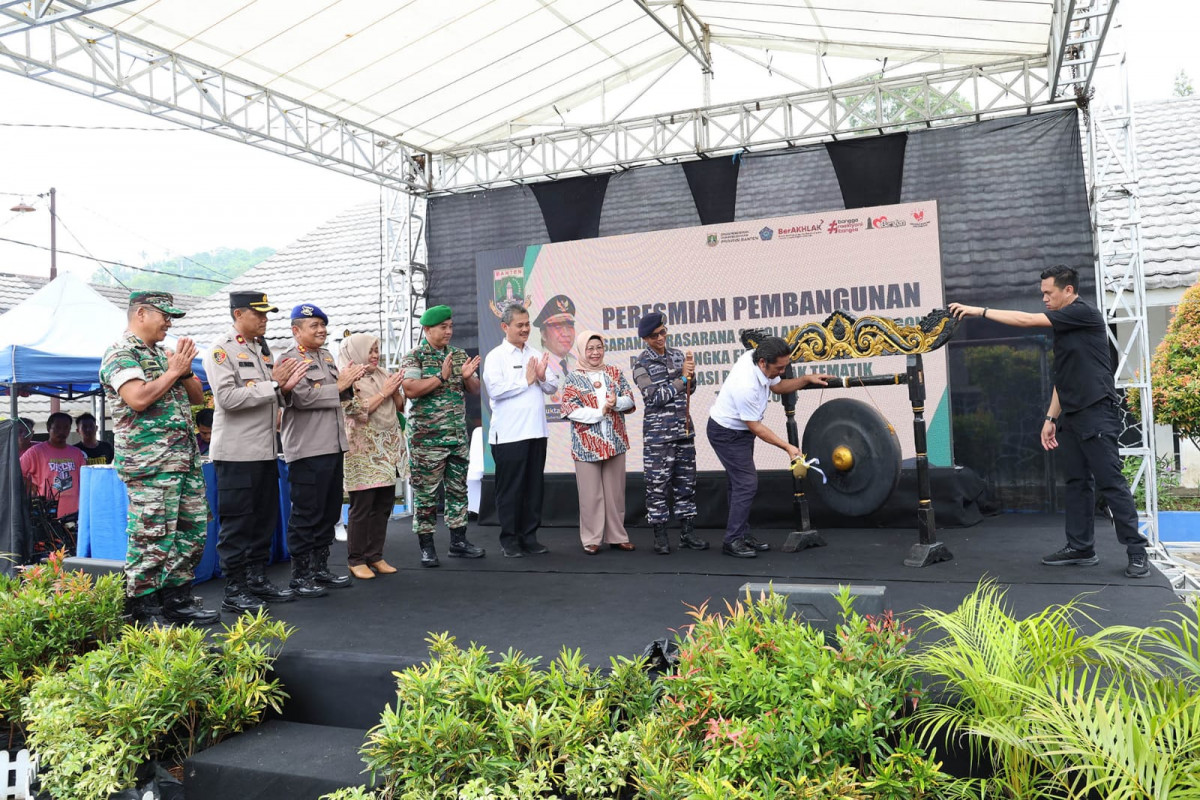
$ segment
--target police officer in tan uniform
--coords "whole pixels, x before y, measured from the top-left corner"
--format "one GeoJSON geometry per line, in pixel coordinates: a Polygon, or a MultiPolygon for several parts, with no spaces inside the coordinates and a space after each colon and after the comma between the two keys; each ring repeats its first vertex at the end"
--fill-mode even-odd
{"type": "Polygon", "coordinates": [[[296,599],[292,590],[275,586],[264,574],[279,513],[277,422],[279,409],[289,403],[291,391],[304,374],[304,365],[295,359],[274,360],[264,337],[269,312],[278,312],[261,291],[242,291],[229,294],[233,326],[213,342],[203,362],[214,397],[213,431],[209,454],[214,463],[218,487],[217,512],[220,524],[217,548],[220,567],[227,580],[221,608],[233,612],[253,612],[264,608],[263,602],[285,602],[296,599]]]}
{"type": "Polygon", "coordinates": [[[330,352],[323,347],[327,337],[327,315],[314,304],[296,305],[291,314],[292,331],[296,344],[283,357],[299,360],[304,366],[303,376],[292,391],[290,404],[284,407],[282,433],[284,455],[288,465],[292,509],[288,527],[288,544],[292,560],[291,588],[302,598],[326,595],[326,587],[343,588],[351,586],[349,577],[332,573],[328,568],[330,546],[334,539],[334,527],[340,517],[343,493],[343,454],[348,448],[341,401],[352,396],[353,384],[365,371],[365,365],[353,365],[340,372],[330,352]]]}

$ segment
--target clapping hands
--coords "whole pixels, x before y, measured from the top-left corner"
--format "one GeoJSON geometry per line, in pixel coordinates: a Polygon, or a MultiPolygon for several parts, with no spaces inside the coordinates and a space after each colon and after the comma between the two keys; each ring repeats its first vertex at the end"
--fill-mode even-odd
{"type": "Polygon", "coordinates": [[[174,352],[168,351],[168,367],[167,371],[171,373],[177,378],[192,371],[191,364],[197,353],[197,348],[193,340],[187,337],[181,337],[177,343],[177,347],[174,352]]]}

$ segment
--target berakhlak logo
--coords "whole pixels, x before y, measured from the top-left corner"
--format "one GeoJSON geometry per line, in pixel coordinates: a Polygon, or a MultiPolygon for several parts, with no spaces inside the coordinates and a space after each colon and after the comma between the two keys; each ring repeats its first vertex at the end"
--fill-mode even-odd
{"type": "Polygon", "coordinates": [[[902,220],[889,220],[887,216],[882,216],[873,218],[867,217],[867,229],[893,228],[898,227],[903,227],[907,224],[902,220]]]}
{"type": "Polygon", "coordinates": [[[919,222],[923,220],[925,214],[924,210],[919,210],[912,213],[914,220],[919,222]]]}
{"type": "Polygon", "coordinates": [[[759,236],[763,241],[767,241],[771,240],[773,233],[773,229],[768,226],[764,226],[759,232],[759,236]]]}
{"type": "Polygon", "coordinates": [[[718,242],[718,238],[717,234],[708,234],[706,243],[708,247],[713,247],[717,246],[718,242]]]}
{"type": "Polygon", "coordinates": [[[837,220],[832,220],[827,230],[828,233],[838,233],[838,224],[837,220]]]}

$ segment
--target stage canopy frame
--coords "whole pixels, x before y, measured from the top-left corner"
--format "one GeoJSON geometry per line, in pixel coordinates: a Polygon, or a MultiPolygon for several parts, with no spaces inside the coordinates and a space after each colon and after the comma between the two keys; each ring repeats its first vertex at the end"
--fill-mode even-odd
{"type": "MultiPolygon", "coordinates": [[[[424,233],[426,197],[752,151],[1020,114],[1076,103],[1085,110],[1099,303],[1117,330],[1118,386],[1140,389],[1147,409],[1149,361],[1137,215],[1137,178],[1129,97],[1106,98],[1101,113],[1087,113],[1118,0],[922,0],[901,4],[870,0],[830,0],[801,4],[748,0],[416,0],[396,6],[349,0],[0,0],[0,69],[379,184],[385,191],[386,356],[392,363],[416,340],[429,274],[424,233]],[[718,81],[730,63],[764,71],[775,91],[746,99],[746,83],[718,81]],[[675,89],[684,70],[692,71],[686,100],[675,89]]],[[[1143,524],[1157,543],[1154,444],[1149,414],[1139,429],[1142,446],[1123,451],[1143,461],[1138,477],[1147,487],[1143,524]]],[[[1123,56],[1107,54],[1107,62],[1123,70],[1123,56]]]]}

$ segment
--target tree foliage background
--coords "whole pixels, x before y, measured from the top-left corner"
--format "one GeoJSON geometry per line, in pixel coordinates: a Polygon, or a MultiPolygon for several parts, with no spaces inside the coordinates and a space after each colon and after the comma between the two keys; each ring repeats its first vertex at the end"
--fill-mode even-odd
{"type": "Polygon", "coordinates": [[[223,248],[147,263],[138,268],[110,266],[94,273],[91,280],[97,284],[114,286],[122,284],[133,290],[159,290],[179,294],[206,296],[220,290],[231,281],[275,253],[273,248],[259,247],[252,250],[237,248],[223,248]]]}
{"type": "MultiPolygon", "coordinates": [[[[1196,283],[1186,291],[1176,309],[1166,335],[1156,348],[1151,365],[1151,382],[1155,422],[1172,425],[1179,434],[1200,443],[1200,283],[1196,283]]],[[[1138,414],[1140,419],[1140,408],[1135,408],[1138,414]]]]}

